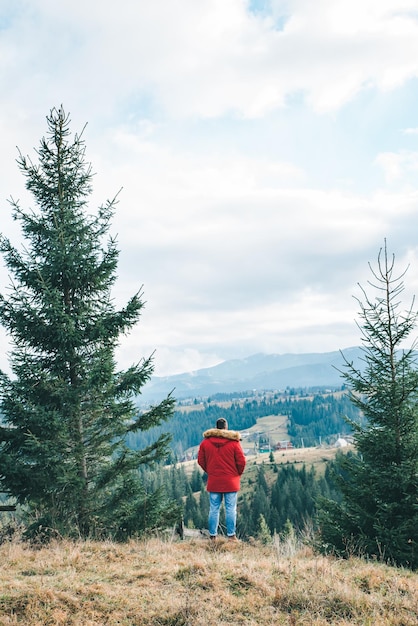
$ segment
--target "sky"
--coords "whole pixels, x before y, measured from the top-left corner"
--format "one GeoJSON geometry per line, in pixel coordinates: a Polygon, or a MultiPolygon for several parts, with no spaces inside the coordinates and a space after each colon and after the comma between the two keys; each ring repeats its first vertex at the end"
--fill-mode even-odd
{"type": "MultiPolygon", "coordinates": [[[[8,197],[19,199],[23,209],[35,208],[16,163],[18,150],[33,157],[46,130],[46,115],[61,104],[70,115],[72,132],[80,133],[85,125],[86,156],[95,173],[89,209],[90,213],[121,190],[110,230],[121,252],[113,294],[115,306],[121,307],[141,288],[145,305],[139,322],[117,349],[118,365],[123,369],[154,353],[154,373],[159,376],[188,372],[260,352],[277,354],[333,351],[360,344],[358,296],[371,277],[370,269],[385,241],[400,273],[407,268],[403,298],[406,309],[418,288],[418,0],[151,0],[0,0],[0,231],[18,247],[22,244],[19,226],[12,219],[8,197]]],[[[0,291],[5,292],[10,281],[4,262],[0,260],[0,291]]],[[[3,333],[0,368],[7,368],[7,343],[3,333]]]]}

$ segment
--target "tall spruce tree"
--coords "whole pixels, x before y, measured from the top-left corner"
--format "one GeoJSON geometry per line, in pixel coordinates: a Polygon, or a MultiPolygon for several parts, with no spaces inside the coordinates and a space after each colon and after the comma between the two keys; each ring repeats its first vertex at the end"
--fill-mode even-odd
{"type": "Polygon", "coordinates": [[[111,288],[115,281],[118,256],[115,240],[108,235],[116,200],[108,201],[92,216],[87,213],[87,201],[92,190],[92,167],[85,161],[85,145],[81,135],[71,136],[69,118],[61,108],[52,110],[47,119],[48,135],[41,140],[37,165],[20,153],[18,163],[37,206],[37,210],[23,211],[18,202],[11,200],[13,216],[21,225],[26,244],[21,253],[2,235],[0,248],[13,279],[8,296],[0,296],[0,320],[12,339],[11,375],[0,372],[0,409],[3,415],[0,431],[0,487],[28,511],[32,529],[52,529],[66,535],[127,537],[170,518],[176,512],[160,491],[146,494],[137,471],[139,466],[165,458],[170,437],[164,434],[141,450],[133,451],[126,446],[128,433],[144,431],[169,419],[174,411],[174,399],[170,396],[144,414],[138,411],[134,400],[154,371],[152,357],[142,359],[125,371],[117,371],[114,354],[120,336],[128,332],[138,321],[143,304],[141,291],[133,296],[122,309],[116,311],[111,296],[111,288]]]}
{"type": "Polygon", "coordinates": [[[343,376],[349,387],[351,400],[363,413],[367,420],[364,426],[351,422],[354,432],[356,454],[337,456],[337,479],[343,498],[340,504],[329,500],[321,504],[320,520],[323,546],[331,547],[344,556],[354,553],[381,558],[386,561],[415,569],[418,565],[418,376],[415,344],[405,350],[404,343],[415,328],[417,316],[413,306],[402,312],[400,297],[404,289],[404,273],[395,274],[395,256],[388,257],[386,243],[380,251],[376,269],[371,268],[373,278],[369,283],[375,297],[370,297],[362,287],[364,301],[359,299],[362,337],[363,368],[346,361],[343,376]]]}

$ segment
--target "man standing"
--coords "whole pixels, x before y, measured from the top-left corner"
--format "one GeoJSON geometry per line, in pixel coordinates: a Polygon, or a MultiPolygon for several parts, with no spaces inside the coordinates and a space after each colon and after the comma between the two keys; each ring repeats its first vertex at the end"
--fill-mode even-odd
{"type": "Polygon", "coordinates": [[[238,541],[236,537],[237,493],[240,488],[240,478],[247,463],[240,442],[240,434],[235,431],[228,430],[228,424],[225,418],[219,418],[216,423],[216,428],[210,429],[203,433],[204,438],[200,445],[198,455],[198,464],[208,474],[207,489],[210,499],[210,507],[208,524],[211,539],[215,539],[218,531],[220,507],[223,499],[225,505],[227,537],[233,541],[238,541]]]}

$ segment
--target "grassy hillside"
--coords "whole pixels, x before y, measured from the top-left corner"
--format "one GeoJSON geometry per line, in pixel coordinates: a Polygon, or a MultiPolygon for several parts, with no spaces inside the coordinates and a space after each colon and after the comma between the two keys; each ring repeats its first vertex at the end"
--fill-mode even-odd
{"type": "MultiPolygon", "coordinates": [[[[323,473],[327,462],[334,459],[339,449],[343,453],[353,449],[352,444],[342,449],[334,447],[318,447],[296,448],[285,450],[276,450],[272,452],[274,463],[270,463],[270,452],[260,453],[256,455],[252,454],[246,457],[247,463],[245,471],[242,478],[243,483],[254,476],[258,465],[263,464],[267,473],[273,471],[274,464],[278,465],[287,464],[294,464],[299,470],[304,464],[308,469],[313,465],[319,475],[323,473]]],[[[197,466],[197,460],[192,460],[181,463],[181,467],[185,470],[186,475],[190,476],[197,466]]],[[[245,441],[242,447],[246,447],[245,441]]],[[[195,451],[196,455],[198,447],[196,447],[195,451]]]]}
{"type": "Polygon", "coordinates": [[[69,626],[151,626],[294,625],[327,626],[331,625],[416,626],[418,619],[418,574],[396,569],[377,563],[367,563],[356,559],[340,561],[330,557],[314,556],[309,548],[287,544],[232,544],[221,540],[214,545],[206,540],[173,541],[169,539],[153,538],[123,544],[62,541],[36,550],[17,542],[0,545],[0,625],[21,624],[28,626],[64,625],[69,626]]]}

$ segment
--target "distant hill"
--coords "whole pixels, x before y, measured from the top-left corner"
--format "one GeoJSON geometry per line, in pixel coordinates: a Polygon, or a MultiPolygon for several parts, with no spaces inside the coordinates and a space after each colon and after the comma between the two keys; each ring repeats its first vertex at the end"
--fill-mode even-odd
{"type": "MultiPolygon", "coordinates": [[[[166,377],[153,377],[144,388],[140,401],[151,403],[161,401],[171,390],[177,400],[194,397],[206,397],[219,393],[229,393],[256,389],[260,390],[293,388],[338,387],[344,383],[340,371],[344,369],[344,361],[340,350],[336,352],[296,354],[256,354],[244,359],[229,360],[212,367],[166,377]]],[[[351,347],[342,351],[346,359],[354,362],[358,367],[361,362],[359,358],[362,352],[359,347],[351,347]]]]}

